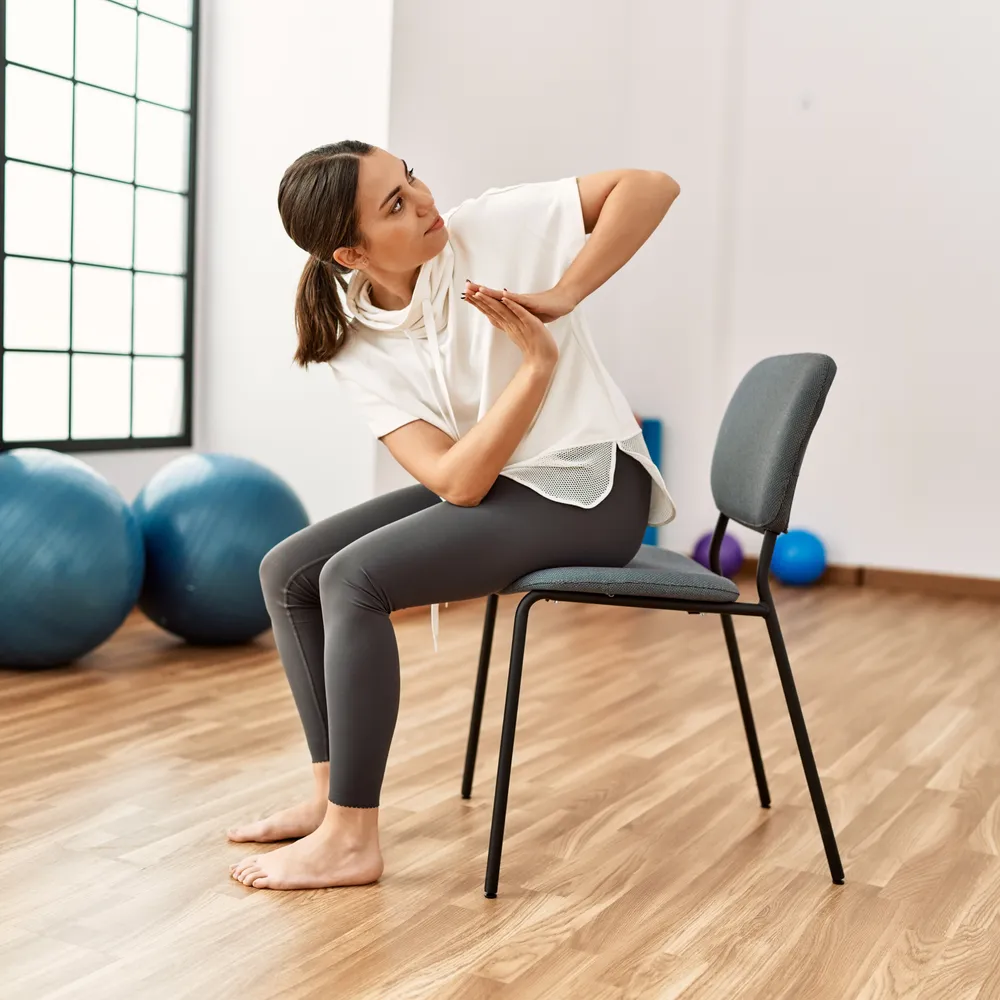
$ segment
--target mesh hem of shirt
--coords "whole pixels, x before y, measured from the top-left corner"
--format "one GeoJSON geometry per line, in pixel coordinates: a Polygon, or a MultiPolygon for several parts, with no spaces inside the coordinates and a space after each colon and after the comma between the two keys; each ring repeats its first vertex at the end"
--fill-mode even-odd
{"type": "Polygon", "coordinates": [[[667,523],[673,517],[674,509],[659,472],[649,454],[643,435],[639,432],[632,437],[618,442],[603,442],[564,449],[544,457],[545,464],[505,470],[501,474],[530,488],[552,500],[586,508],[594,507],[606,497],[611,489],[616,447],[620,449],[640,462],[650,474],[653,480],[650,504],[649,524],[656,525],[667,523]]]}

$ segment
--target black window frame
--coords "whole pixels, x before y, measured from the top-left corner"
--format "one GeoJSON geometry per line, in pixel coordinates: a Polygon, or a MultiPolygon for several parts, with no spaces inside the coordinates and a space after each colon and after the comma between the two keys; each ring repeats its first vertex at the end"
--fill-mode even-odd
{"type": "MultiPolygon", "coordinates": [[[[69,433],[72,434],[72,359],[75,354],[106,357],[129,357],[134,366],[134,322],[129,353],[86,351],[74,351],[72,345],[72,270],[75,263],[101,267],[90,261],[75,261],[71,239],[69,260],[6,253],[5,206],[4,207],[6,154],[6,92],[0,103],[0,453],[21,448],[44,448],[67,453],[118,451],[138,451],[161,448],[191,447],[193,426],[195,255],[197,204],[198,125],[200,0],[192,0],[190,28],[139,10],[118,0],[106,1],[136,13],[137,25],[141,15],[190,31],[191,46],[188,154],[186,272],[182,276],[185,289],[183,347],[183,397],[181,434],[168,437],[132,437],[134,407],[130,397],[129,436],[109,439],[7,440],[3,438],[4,353],[30,353],[17,348],[5,349],[3,332],[5,262],[10,257],[67,263],[70,269],[70,346],[64,351],[39,349],[39,353],[66,353],[69,358],[69,433]]],[[[76,36],[78,0],[73,0],[73,71],[70,77],[24,64],[8,62],[6,46],[7,0],[0,0],[0,51],[5,82],[8,64],[70,82],[74,91],[78,83],[113,93],[119,92],[76,79],[76,36]]],[[[161,190],[137,183],[134,176],[131,183],[75,170],[75,148],[71,142],[71,165],[69,169],[17,159],[11,161],[69,172],[73,192],[77,175],[132,184],[134,199],[136,189],[161,190]]],[[[136,273],[154,273],[135,268],[134,255],[131,268],[111,267],[133,275],[133,317],[136,273]]],[[[126,94],[137,101],[163,107],[167,106],[126,94]]],[[[130,377],[130,396],[134,389],[134,367],[130,377]]],[[[71,193],[70,222],[72,236],[73,204],[71,193]]],[[[133,246],[136,221],[133,213],[133,246]]]]}

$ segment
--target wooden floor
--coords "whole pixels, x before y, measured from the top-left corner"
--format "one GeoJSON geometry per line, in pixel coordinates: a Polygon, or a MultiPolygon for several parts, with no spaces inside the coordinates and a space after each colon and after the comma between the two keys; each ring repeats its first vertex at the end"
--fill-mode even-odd
{"type": "Polygon", "coordinates": [[[775,806],[759,809],[718,619],[657,612],[542,603],[532,614],[499,899],[485,900],[482,887],[513,603],[502,603],[474,797],[462,802],[459,787],[481,619],[482,602],[442,609],[441,653],[434,655],[425,615],[396,622],[403,662],[402,708],[383,793],[384,877],[377,886],[298,892],[251,890],[230,879],[227,865],[253,850],[224,840],[225,826],[291,802],[310,791],[309,757],[271,638],[230,651],[190,650],[135,615],[110,642],[72,670],[0,674],[0,996],[13,998],[126,997],[135,1000],[306,998],[683,998],[924,998],[993,1000],[1000,997],[1000,605],[833,587],[777,594],[787,641],[847,872],[847,885],[831,885],[762,623],[737,621],[775,806]]]}

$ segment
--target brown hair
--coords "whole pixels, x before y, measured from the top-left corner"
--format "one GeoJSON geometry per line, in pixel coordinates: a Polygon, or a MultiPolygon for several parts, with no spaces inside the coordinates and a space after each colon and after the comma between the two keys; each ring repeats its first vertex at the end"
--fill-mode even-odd
{"type": "Polygon", "coordinates": [[[356,202],[360,158],[371,153],[375,147],[357,140],[345,140],[314,149],[298,158],[285,172],[279,186],[278,207],[285,230],[296,244],[311,254],[299,281],[295,303],[295,323],[298,339],[294,361],[302,367],[331,360],[345,343],[348,321],[342,296],[346,293],[349,269],[334,261],[332,255],[337,248],[362,245],[356,202]]]}

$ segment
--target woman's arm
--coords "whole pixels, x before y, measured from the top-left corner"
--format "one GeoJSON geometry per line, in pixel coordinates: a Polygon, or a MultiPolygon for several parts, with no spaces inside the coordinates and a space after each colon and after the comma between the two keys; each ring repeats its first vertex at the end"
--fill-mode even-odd
{"type": "Polygon", "coordinates": [[[459,506],[476,506],[488,492],[525,434],[543,399],[551,378],[551,369],[539,368],[523,363],[513,378],[480,421],[457,442],[438,428],[423,420],[415,421],[385,435],[382,439],[394,457],[413,477],[446,501],[459,506]]]}
{"type": "Polygon", "coordinates": [[[387,434],[382,439],[396,460],[416,479],[443,499],[458,506],[477,506],[488,492],[520,443],[545,397],[558,357],[558,351],[547,327],[515,303],[506,304],[472,293],[468,301],[489,316],[493,324],[504,331],[522,351],[523,361],[515,375],[479,422],[456,442],[447,434],[424,420],[413,421],[387,434]]]}
{"type": "Polygon", "coordinates": [[[577,179],[586,232],[592,235],[557,284],[557,288],[568,293],[577,304],[599,287],[628,261],[656,229],[679,194],[681,189],[673,178],[663,172],[640,170],[621,170],[590,174],[577,179]]]}
{"type": "MultiPolygon", "coordinates": [[[[678,183],[667,174],[656,171],[623,169],[590,174],[577,178],[585,231],[590,237],[554,288],[536,293],[506,293],[545,323],[568,313],[623,266],[645,242],[657,227],[680,192],[678,183]]],[[[498,299],[505,292],[474,285],[474,287],[498,299]]]]}

